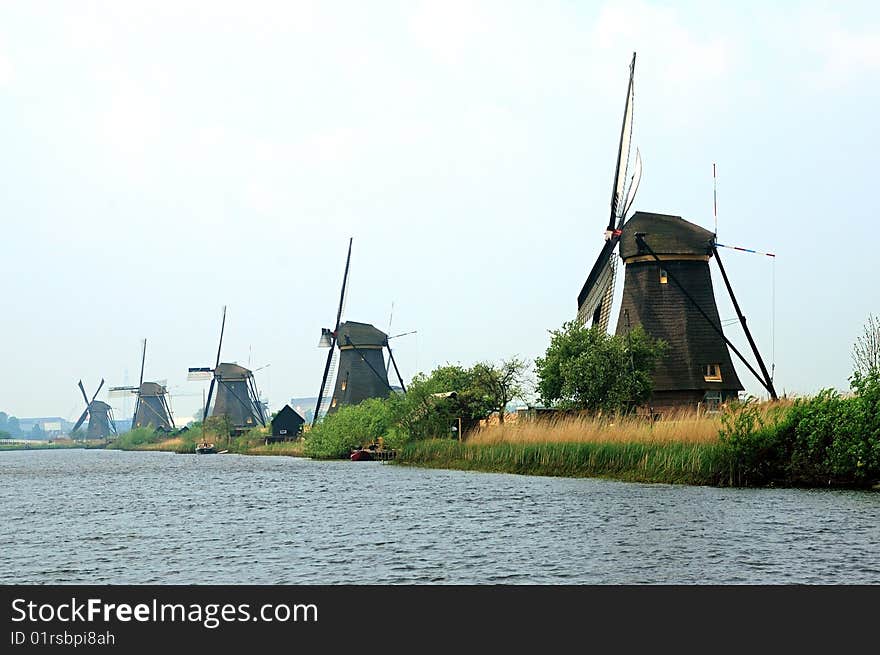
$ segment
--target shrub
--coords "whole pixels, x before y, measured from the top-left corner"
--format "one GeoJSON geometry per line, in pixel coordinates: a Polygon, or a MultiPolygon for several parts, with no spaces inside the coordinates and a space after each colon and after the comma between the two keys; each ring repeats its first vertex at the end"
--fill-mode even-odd
{"type": "Polygon", "coordinates": [[[400,434],[391,431],[392,424],[391,415],[387,404],[383,399],[372,398],[355,405],[342,406],[335,412],[327,415],[307,434],[304,451],[307,456],[315,458],[339,458],[347,456],[352,450],[389,436],[391,441],[400,440],[400,434]]]}

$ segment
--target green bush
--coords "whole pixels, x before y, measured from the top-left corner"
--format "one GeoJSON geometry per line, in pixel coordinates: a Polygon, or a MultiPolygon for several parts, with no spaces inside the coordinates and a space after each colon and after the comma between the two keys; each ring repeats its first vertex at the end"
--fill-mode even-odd
{"type": "Polygon", "coordinates": [[[380,437],[384,440],[388,437],[387,445],[391,447],[393,442],[399,442],[401,438],[400,432],[392,429],[392,420],[389,408],[384,399],[372,398],[355,405],[342,406],[336,412],[326,415],[306,436],[304,453],[309,457],[330,459],[345,457],[354,449],[378,441],[380,437]]]}
{"type": "Polygon", "coordinates": [[[872,371],[867,374],[856,373],[852,379],[853,395],[846,397],[831,389],[824,389],[814,397],[796,400],[791,406],[781,408],[764,417],[753,403],[747,403],[723,418],[721,441],[729,457],[732,485],[770,485],[778,483],[793,486],[869,486],[880,481],[880,374],[872,371]]]}

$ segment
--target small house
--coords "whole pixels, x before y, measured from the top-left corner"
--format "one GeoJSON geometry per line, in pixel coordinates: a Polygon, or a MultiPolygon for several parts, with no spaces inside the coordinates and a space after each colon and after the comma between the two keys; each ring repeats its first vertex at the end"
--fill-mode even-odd
{"type": "Polygon", "coordinates": [[[285,441],[296,439],[302,432],[305,419],[293,409],[289,405],[285,405],[275,416],[271,421],[272,435],[266,438],[266,443],[285,441]]]}

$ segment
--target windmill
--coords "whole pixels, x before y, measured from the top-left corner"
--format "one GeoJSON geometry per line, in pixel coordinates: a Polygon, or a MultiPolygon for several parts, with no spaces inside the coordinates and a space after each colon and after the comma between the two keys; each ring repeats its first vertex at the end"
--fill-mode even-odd
{"type": "Polygon", "coordinates": [[[357,404],[368,398],[386,397],[394,391],[388,381],[388,374],[383,349],[387,349],[389,360],[393,366],[402,390],[407,392],[389,344],[389,336],[371,324],[342,320],[345,303],[351,256],[352,238],[350,240],[334,329],[322,328],[319,346],[329,348],[312,423],[316,423],[326,406],[326,413],[334,413],[340,406],[357,404]],[[326,382],[335,375],[335,382],[332,394],[325,397],[326,382]]]}
{"type": "Polygon", "coordinates": [[[188,380],[211,379],[207,398],[203,412],[203,420],[210,416],[228,416],[235,432],[239,433],[259,425],[265,427],[266,421],[263,405],[260,400],[254,377],[253,371],[234,363],[221,363],[220,359],[226,314],[226,306],[223,310],[219,343],[214,367],[189,367],[188,372],[188,380]],[[216,387],[216,396],[213,395],[216,387]]]}
{"type": "Polygon", "coordinates": [[[677,216],[637,211],[627,219],[641,176],[641,161],[638,151],[632,176],[626,186],[632,125],[634,54],[632,61],[611,200],[611,215],[605,234],[605,242],[578,296],[578,320],[607,331],[610,320],[617,265],[615,252],[624,263],[625,273],[616,334],[625,334],[640,324],[651,337],[665,341],[670,345],[666,357],[658,363],[653,375],[652,411],[691,406],[713,407],[728,399],[735,398],[743,388],[731,361],[730,351],[734,352],[775,399],[775,390],[743,317],[717,252],[715,234],[677,216]],[[708,260],[714,255],[762,373],[758,373],[723,333],[713,289],[708,260]]]}
{"type": "Polygon", "coordinates": [[[138,386],[126,386],[110,387],[109,392],[110,397],[119,397],[133,394],[136,398],[134,411],[131,425],[132,429],[146,427],[151,427],[156,430],[170,431],[175,429],[173,418],[167,398],[168,394],[166,386],[159,382],[143,382],[146,348],[146,338],[143,342],[142,361],[138,386]]]}
{"type": "Polygon", "coordinates": [[[80,379],[78,385],[86,405],[85,409],[73,426],[71,433],[75,434],[87,417],[89,422],[86,434],[86,439],[104,439],[116,434],[116,429],[112,417],[112,409],[109,404],[96,400],[97,396],[104,384],[103,378],[90,401],[80,379]]]}

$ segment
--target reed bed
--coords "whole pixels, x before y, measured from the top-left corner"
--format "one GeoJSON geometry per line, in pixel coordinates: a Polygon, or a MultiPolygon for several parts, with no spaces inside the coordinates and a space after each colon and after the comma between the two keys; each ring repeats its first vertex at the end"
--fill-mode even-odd
{"type": "Polygon", "coordinates": [[[177,450],[187,444],[192,448],[192,443],[185,440],[181,437],[174,437],[158,442],[141,444],[133,448],[134,450],[151,451],[166,451],[177,452],[177,450]]]}
{"type": "MultiPolygon", "coordinates": [[[[398,453],[397,463],[406,465],[536,475],[576,477],[603,477],[631,481],[728,486],[734,483],[736,467],[729,450],[720,441],[719,433],[723,425],[723,415],[682,411],[669,413],[659,420],[633,416],[618,417],[570,416],[548,419],[523,420],[479,427],[462,442],[440,439],[409,443],[398,453]]],[[[790,401],[760,404],[756,409],[763,417],[771,417],[790,401]]]]}
{"type": "MultiPolygon", "coordinates": [[[[717,444],[725,414],[699,412],[692,410],[679,410],[665,413],[661,419],[655,420],[641,416],[563,416],[556,418],[523,419],[502,424],[493,424],[476,428],[467,438],[467,443],[478,444],[521,443],[606,443],[681,444],[717,444]]],[[[769,422],[785,408],[790,407],[795,401],[787,399],[754,405],[763,420],[769,422]]]]}
{"type": "Polygon", "coordinates": [[[302,440],[297,441],[292,441],[257,445],[248,447],[242,450],[240,454],[257,455],[305,457],[304,449],[306,443],[302,440]]]}
{"type": "Polygon", "coordinates": [[[479,427],[467,437],[467,443],[484,445],[507,443],[525,444],[544,443],[571,443],[710,444],[717,443],[721,420],[720,414],[707,415],[694,412],[678,412],[656,421],[635,416],[615,417],[595,417],[581,416],[550,419],[523,420],[479,427]]]}

